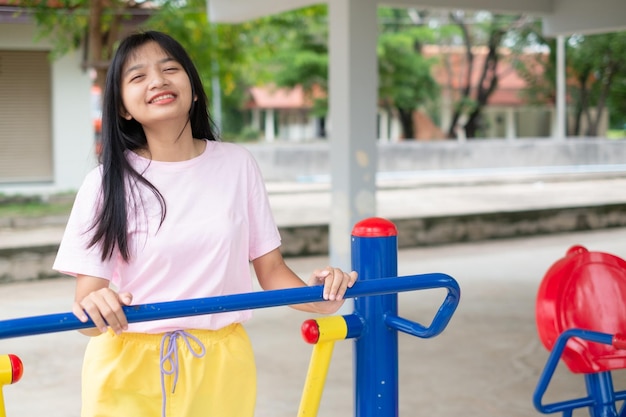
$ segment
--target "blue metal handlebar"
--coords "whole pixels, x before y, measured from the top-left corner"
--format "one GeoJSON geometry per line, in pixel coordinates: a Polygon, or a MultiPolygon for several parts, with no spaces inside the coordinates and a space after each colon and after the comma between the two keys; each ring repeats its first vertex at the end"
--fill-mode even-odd
{"type": "Polygon", "coordinates": [[[385,316],[385,324],[390,327],[414,336],[422,338],[430,338],[439,335],[445,328],[452,317],[459,302],[460,290],[457,281],[448,279],[449,277],[440,276],[436,279],[429,279],[425,281],[423,289],[448,288],[448,293],[433,319],[430,326],[426,327],[421,324],[390,314],[385,316]]]}
{"type": "MultiPolygon", "coordinates": [[[[571,416],[574,409],[585,407],[593,407],[598,400],[592,394],[585,397],[552,403],[546,405],[542,404],[543,397],[546,391],[568,341],[570,338],[575,337],[597,343],[613,345],[613,335],[599,332],[574,328],[564,331],[557,339],[553,347],[543,371],[540,377],[533,396],[533,402],[536,409],[544,414],[548,414],[562,411],[564,415],[571,416]]],[[[626,399],[626,391],[619,391],[621,392],[611,393],[616,401],[622,400],[626,399]]]]}
{"type": "MultiPolygon", "coordinates": [[[[129,323],[158,320],[186,316],[191,316],[305,303],[323,301],[323,286],[318,286],[264,291],[176,301],[123,307],[129,323]]],[[[444,303],[448,308],[441,307],[431,326],[437,329],[448,322],[459,300],[460,294],[459,286],[451,276],[438,273],[402,277],[384,278],[356,282],[353,287],[347,290],[344,298],[351,298],[444,287],[448,288],[449,294],[444,303]]],[[[95,327],[91,320],[84,323],[78,320],[72,312],[21,318],[0,321],[0,339],[82,329],[95,327]]]]}

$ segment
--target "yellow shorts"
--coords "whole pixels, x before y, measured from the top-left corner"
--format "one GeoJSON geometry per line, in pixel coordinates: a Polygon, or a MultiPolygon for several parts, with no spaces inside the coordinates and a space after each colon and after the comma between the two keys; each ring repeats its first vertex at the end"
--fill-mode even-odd
{"type": "Polygon", "coordinates": [[[83,366],[82,383],[82,417],[114,417],[127,416],[156,417],[205,417],[209,416],[230,417],[246,417],[254,415],[256,395],[256,369],[250,340],[241,324],[233,324],[217,331],[199,330],[188,330],[183,334],[152,334],[124,333],[118,336],[111,332],[92,338],[87,347],[83,366]]]}

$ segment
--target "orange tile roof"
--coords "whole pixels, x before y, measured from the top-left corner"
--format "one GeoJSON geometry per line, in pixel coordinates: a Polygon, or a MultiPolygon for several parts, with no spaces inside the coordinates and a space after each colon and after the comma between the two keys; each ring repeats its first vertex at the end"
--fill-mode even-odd
{"type": "Polygon", "coordinates": [[[291,109],[310,108],[310,105],[307,105],[304,95],[304,91],[301,86],[297,86],[292,89],[284,88],[276,88],[272,86],[266,87],[259,87],[252,87],[249,91],[250,95],[250,99],[247,107],[267,109],[271,108],[278,109],[291,109]]]}
{"type": "Polygon", "coordinates": [[[284,88],[269,85],[271,86],[257,86],[249,89],[249,98],[245,106],[246,108],[275,109],[308,109],[312,108],[314,99],[325,97],[325,95],[320,88],[313,88],[312,96],[306,92],[302,86],[296,86],[293,88],[284,88]]]}
{"type": "MultiPolygon", "coordinates": [[[[426,46],[422,52],[427,57],[439,60],[433,67],[433,76],[442,88],[448,86],[454,91],[459,92],[465,85],[465,79],[467,70],[464,49],[459,47],[451,48],[444,48],[437,46],[426,46]]],[[[256,86],[249,89],[249,98],[245,108],[276,109],[309,109],[312,105],[312,101],[300,86],[290,89],[271,86],[256,86]]],[[[516,72],[509,54],[504,52],[498,64],[498,86],[489,99],[489,105],[514,106],[520,106],[527,102],[523,94],[527,86],[526,81],[516,72]]],[[[487,48],[474,48],[474,66],[471,83],[474,88],[479,81],[487,52],[487,48]]],[[[540,75],[543,70],[542,65],[531,65],[531,55],[528,56],[529,63],[528,68],[540,75]]],[[[318,91],[315,96],[321,98],[322,94],[318,91]]]]}
{"type": "MultiPolygon", "coordinates": [[[[442,88],[448,87],[455,91],[459,91],[465,87],[467,73],[468,69],[464,49],[459,47],[451,48],[443,48],[436,46],[426,46],[423,52],[426,57],[437,59],[438,61],[433,68],[433,75],[435,79],[442,88]]],[[[513,65],[512,56],[505,51],[498,62],[497,73],[499,77],[497,87],[489,99],[489,104],[496,105],[521,105],[527,102],[522,93],[527,87],[527,83],[518,73],[513,65]]],[[[474,57],[471,81],[471,85],[474,89],[479,83],[488,50],[482,46],[473,50],[474,57]]],[[[532,58],[528,54],[529,68],[539,76],[543,70],[542,66],[530,64],[532,58]]]]}

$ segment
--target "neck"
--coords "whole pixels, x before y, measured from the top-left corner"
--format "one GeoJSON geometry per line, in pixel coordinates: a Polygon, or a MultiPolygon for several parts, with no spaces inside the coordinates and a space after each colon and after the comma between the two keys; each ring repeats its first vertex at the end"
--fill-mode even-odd
{"type": "Polygon", "coordinates": [[[172,127],[171,123],[149,128],[144,127],[144,131],[147,139],[147,147],[135,151],[138,155],[155,161],[174,162],[188,160],[199,156],[204,150],[206,145],[205,141],[193,138],[190,125],[187,122],[184,127],[178,126],[172,127]]]}

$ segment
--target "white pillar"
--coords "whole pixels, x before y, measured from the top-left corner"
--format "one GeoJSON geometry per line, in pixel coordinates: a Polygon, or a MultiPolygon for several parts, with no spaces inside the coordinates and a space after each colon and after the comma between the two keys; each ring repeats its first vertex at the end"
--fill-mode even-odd
{"type": "Polygon", "coordinates": [[[251,121],[251,127],[256,130],[260,132],[261,126],[260,109],[258,108],[252,108],[251,111],[252,120],[251,121]]]}
{"type": "Polygon", "coordinates": [[[384,109],[380,109],[378,112],[378,118],[379,122],[378,131],[378,136],[381,142],[389,142],[389,122],[388,111],[384,109]]]}
{"type": "Polygon", "coordinates": [[[377,20],[377,0],[334,0],[329,2],[329,108],[332,121],[332,132],[330,138],[331,179],[330,261],[333,266],[350,269],[351,232],[354,224],[362,219],[375,216],[376,210],[376,184],[377,158],[376,137],[377,93],[377,56],[376,52],[378,31],[377,20]]]}
{"type": "Polygon", "coordinates": [[[265,109],[265,138],[266,142],[272,142],[275,140],[275,136],[274,113],[274,109],[265,109]]]}
{"type": "Polygon", "coordinates": [[[566,75],[565,54],[565,38],[562,34],[557,37],[557,67],[556,72],[557,80],[556,103],[556,127],[554,130],[555,134],[555,139],[560,140],[564,140],[567,134],[566,129],[566,84],[565,79],[566,75]]]}
{"type": "Polygon", "coordinates": [[[401,133],[402,130],[398,115],[396,112],[391,113],[390,137],[390,138],[392,142],[398,142],[400,141],[401,133]]]}
{"type": "Polygon", "coordinates": [[[515,120],[515,109],[512,107],[507,107],[506,110],[505,126],[506,132],[506,140],[514,140],[517,136],[517,130],[515,120]]]}
{"type": "Polygon", "coordinates": [[[447,135],[450,125],[452,121],[452,103],[451,92],[449,88],[444,88],[442,92],[441,98],[440,115],[441,113],[440,122],[440,129],[447,135]]]}

